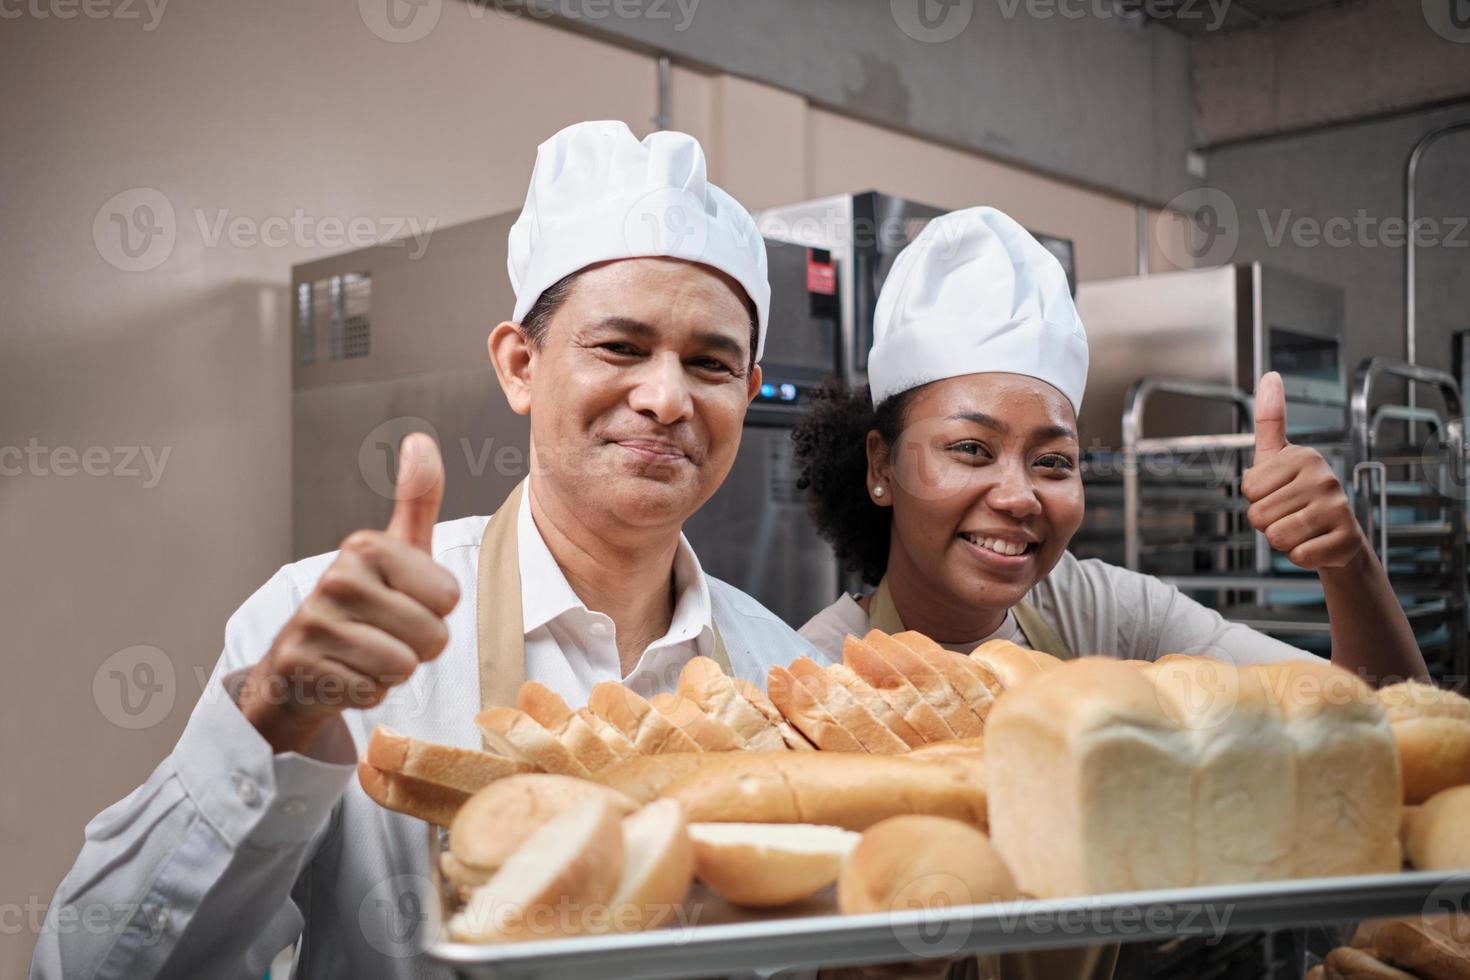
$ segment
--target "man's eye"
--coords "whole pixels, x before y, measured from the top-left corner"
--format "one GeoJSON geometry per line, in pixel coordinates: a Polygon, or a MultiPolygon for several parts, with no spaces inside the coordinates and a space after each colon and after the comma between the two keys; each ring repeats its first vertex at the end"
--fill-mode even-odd
{"type": "Polygon", "coordinates": [[[620,342],[610,342],[599,345],[601,348],[611,353],[624,356],[632,356],[638,353],[637,349],[628,344],[620,342]]]}
{"type": "Polygon", "coordinates": [[[714,358],[699,358],[692,363],[697,369],[727,373],[733,373],[733,369],[730,366],[719,360],[714,358]]]}

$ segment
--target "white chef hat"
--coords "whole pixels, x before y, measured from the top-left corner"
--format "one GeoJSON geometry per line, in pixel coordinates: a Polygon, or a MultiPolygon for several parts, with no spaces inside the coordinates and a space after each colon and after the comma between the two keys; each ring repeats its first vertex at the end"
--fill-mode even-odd
{"type": "Polygon", "coordinates": [[[1089,367],[1086,334],[1071,297],[1065,273],[1057,259],[1013,219],[992,207],[976,207],[935,217],[899,255],[882,287],[875,311],[874,342],[867,367],[874,405],[893,395],[938,380],[980,372],[1008,372],[1034,377],[1057,387],[1079,413],[1089,367]]]}
{"type": "Polygon", "coordinates": [[[764,346],[770,295],[764,240],[748,212],[724,191],[707,181],[705,156],[699,142],[684,132],[656,131],[640,142],[622,121],[591,121],[568,126],[540,145],[523,209],[510,231],[507,267],[516,298],[513,320],[520,323],[544,291],[567,275],[598,262],[646,256],[667,256],[702,263],[728,274],[740,284],[756,307],[758,319],[757,359],[764,346]]]}

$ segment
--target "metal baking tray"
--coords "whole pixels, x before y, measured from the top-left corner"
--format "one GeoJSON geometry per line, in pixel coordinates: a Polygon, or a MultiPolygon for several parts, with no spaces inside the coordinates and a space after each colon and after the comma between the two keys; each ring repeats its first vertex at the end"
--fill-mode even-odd
{"type": "Polygon", "coordinates": [[[465,977],[505,980],[649,980],[698,977],[770,977],[783,971],[1121,942],[1157,941],[1178,937],[1218,938],[1230,933],[1387,917],[1470,912],[1470,872],[1414,872],[1121,893],[1056,900],[1034,900],[866,915],[838,915],[833,889],[775,913],[741,909],[723,901],[698,884],[668,926],[646,932],[489,945],[450,942],[444,929],[453,901],[438,871],[443,832],[430,828],[431,874],[438,901],[429,901],[428,959],[465,977]]]}

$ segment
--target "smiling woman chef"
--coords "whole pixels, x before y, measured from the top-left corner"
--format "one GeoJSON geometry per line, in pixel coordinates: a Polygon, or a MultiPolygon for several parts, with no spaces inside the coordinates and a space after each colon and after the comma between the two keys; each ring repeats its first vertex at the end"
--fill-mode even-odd
{"type": "MultiPolygon", "coordinates": [[[[1175,651],[1247,663],[1311,655],[1225,619],[1157,579],[1093,560],[1078,560],[1065,550],[1084,517],[1077,420],[1087,374],[1087,340],[1058,261],[1016,222],[992,208],[974,208],[936,218],[898,257],[878,299],[869,369],[871,392],[833,392],[796,433],[797,452],[820,529],[847,565],[880,584],[871,596],[841,598],[804,625],[801,634],[835,658],[847,634],[914,629],[962,652],[994,637],[1064,657],[1094,654],[1149,661],[1175,651]]],[[[1256,455],[1242,482],[1250,522],[1297,565],[1318,571],[1331,620],[1332,661],[1371,680],[1428,676],[1409,625],[1328,464],[1315,450],[1286,443],[1282,381],[1273,373],[1262,378],[1256,396],[1256,455]]]]}
{"type": "Polygon", "coordinates": [[[444,476],[436,446],[422,434],[406,440],[395,511],[386,532],[356,531],[339,551],[284,566],[227,623],[225,651],[176,748],[142,787],[88,824],[84,849],[50,907],[137,910],[123,930],[68,929],[53,918],[39,938],[33,969],[36,976],[260,977],[276,952],[300,936],[298,977],[425,977],[442,973],[416,957],[427,884],[423,824],[370,802],[353,780],[357,751],[377,722],[430,741],[478,746],[473,717],[483,704],[511,704],[523,678],[539,681],[578,706],[597,682],[618,679],[647,695],[672,686],[683,664],[700,653],[724,661],[739,676],[762,681],[768,668],[814,651],[755,600],[703,573],[679,528],[721,485],[736,455],[746,407],[758,389],[769,298],[764,242],[744,208],[706,180],[703,150],[687,135],[660,131],[640,143],[622,123],[597,122],[566,128],[540,147],[523,213],[510,232],[508,267],[516,293],[515,312],[489,335],[489,355],[510,405],[531,418],[532,474],[495,514],[435,524],[444,476]]]}

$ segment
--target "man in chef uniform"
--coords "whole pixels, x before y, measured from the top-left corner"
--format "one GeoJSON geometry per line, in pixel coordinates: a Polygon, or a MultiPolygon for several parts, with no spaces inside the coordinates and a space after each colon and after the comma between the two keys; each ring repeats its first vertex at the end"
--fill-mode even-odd
{"type": "Polygon", "coordinates": [[[639,142],[621,122],[589,122],[563,129],[539,148],[524,209],[510,232],[508,265],[517,300],[513,315],[489,334],[489,356],[511,407],[530,416],[532,474],[494,513],[436,524],[444,474],[436,445],[421,433],[404,440],[394,513],[386,530],[355,531],[337,551],[284,566],[229,618],[222,657],[178,744],[145,784],[90,822],[77,863],[59,887],[33,959],[34,976],[261,977],[276,953],[300,937],[298,975],[320,978],[441,976],[415,954],[425,945],[426,839],[422,822],[372,804],[353,778],[358,751],[378,723],[422,739],[464,746],[481,743],[473,718],[482,706],[511,703],[522,680],[538,680],[576,707],[600,681],[619,681],[647,696],[674,687],[681,666],[696,655],[713,656],[739,676],[762,683],[768,667],[816,652],[773,614],[733,587],[704,575],[680,527],[720,487],[736,455],[746,408],[758,389],[770,294],[763,240],[746,210],[706,178],[703,150],[689,135],[660,131],[639,142]],[[100,906],[137,909],[123,928],[102,932],[64,927],[58,910],[100,906]]]}

